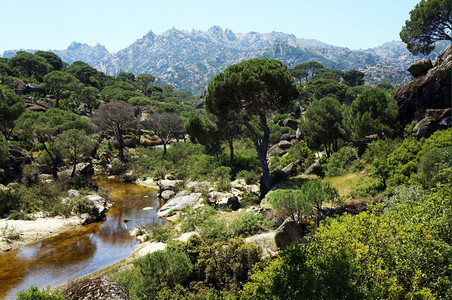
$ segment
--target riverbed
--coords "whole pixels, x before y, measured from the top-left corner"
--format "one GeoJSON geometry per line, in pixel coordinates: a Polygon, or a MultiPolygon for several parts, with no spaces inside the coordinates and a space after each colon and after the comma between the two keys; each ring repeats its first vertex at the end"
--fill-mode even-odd
{"type": "Polygon", "coordinates": [[[129,231],[141,225],[152,226],[159,226],[166,222],[156,217],[159,206],[156,190],[144,186],[128,183],[123,183],[116,179],[104,179],[95,180],[102,189],[110,190],[109,195],[113,201],[113,206],[107,214],[106,220],[85,226],[79,226],[52,237],[10,251],[0,255],[0,299],[15,299],[18,291],[25,289],[32,285],[36,285],[40,287],[55,286],[98,270],[129,256],[140,242],[130,235],[129,231]]]}

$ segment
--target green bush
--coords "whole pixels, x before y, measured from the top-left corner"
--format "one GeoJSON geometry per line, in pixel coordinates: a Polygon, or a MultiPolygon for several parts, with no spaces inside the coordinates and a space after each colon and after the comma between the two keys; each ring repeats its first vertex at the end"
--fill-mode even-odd
{"type": "Polygon", "coordinates": [[[8,143],[2,133],[0,133],[0,165],[8,161],[9,149],[8,143]]]}
{"type": "MultiPolygon", "coordinates": [[[[249,171],[247,170],[242,170],[237,173],[236,178],[244,179],[247,184],[256,184],[258,183],[260,178],[260,174],[253,169],[249,171]]],[[[275,157],[277,157],[276,155],[275,157]]]]}
{"type": "Polygon", "coordinates": [[[59,290],[51,291],[50,290],[50,286],[49,286],[45,289],[41,289],[41,290],[36,286],[32,285],[31,287],[26,290],[21,290],[23,291],[18,292],[16,300],[64,300],[63,296],[59,290]]]}
{"type": "Polygon", "coordinates": [[[252,212],[248,212],[241,215],[230,223],[229,226],[232,232],[232,236],[237,237],[247,237],[258,233],[267,231],[275,226],[275,222],[271,219],[266,217],[261,214],[256,214],[252,212]]]}
{"type": "Polygon", "coordinates": [[[28,187],[38,182],[38,177],[40,173],[39,167],[34,165],[24,165],[22,169],[22,183],[23,183],[28,187]]]}
{"type": "Polygon", "coordinates": [[[231,186],[231,168],[224,166],[223,166],[216,168],[213,172],[213,177],[216,181],[216,189],[219,191],[226,191],[230,190],[231,186]]]}
{"type": "Polygon", "coordinates": [[[378,178],[376,178],[365,176],[365,177],[358,178],[360,179],[351,187],[351,194],[350,196],[356,199],[359,198],[364,198],[370,196],[374,196],[378,194],[379,192],[384,190],[384,186],[382,180],[378,178]]]}
{"type": "Polygon", "coordinates": [[[182,222],[181,226],[181,230],[184,232],[194,231],[198,227],[213,215],[217,214],[216,213],[215,209],[208,206],[204,206],[206,207],[201,207],[187,210],[182,212],[179,218],[182,222]]]}
{"type": "Polygon", "coordinates": [[[427,194],[419,193],[419,189],[396,190],[394,196],[382,203],[369,206],[366,211],[354,216],[345,214],[338,218],[330,218],[321,224],[316,233],[306,246],[299,245],[284,252],[261,271],[256,269],[249,283],[243,288],[242,299],[299,299],[305,297],[316,299],[449,299],[451,295],[450,283],[451,279],[450,269],[451,231],[450,222],[451,216],[450,193],[450,184],[439,186],[427,194]]]}
{"type": "Polygon", "coordinates": [[[283,168],[288,165],[297,161],[299,159],[301,163],[301,167],[300,171],[303,171],[311,165],[314,161],[314,155],[313,151],[309,149],[305,141],[300,141],[288,150],[287,154],[283,156],[280,160],[279,164],[281,168],[283,168]]]}
{"type": "Polygon", "coordinates": [[[338,176],[346,174],[350,172],[361,170],[363,167],[363,163],[359,160],[357,152],[354,148],[348,147],[342,147],[339,151],[332,154],[325,165],[325,175],[328,177],[338,176]]]}
{"type": "Polygon", "coordinates": [[[20,197],[19,193],[16,192],[11,190],[0,190],[0,217],[4,218],[5,217],[6,217],[13,211],[19,210],[20,204],[20,197]]]}
{"type": "Polygon", "coordinates": [[[229,227],[226,222],[222,219],[212,216],[204,221],[199,226],[199,232],[200,236],[204,239],[212,239],[216,240],[225,241],[229,239],[232,235],[231,231],[229,227]]]}
{"type": "Polygon", "coordinates": [[[134,293],[136,295],[141,299],[152,299],[164,288],[173,288],[178,284],[183,284],[189,276],[193,268],[193,266],[188,257],[184,253],[169,251],[157,251],[137,260],[134,265],[138,267],[140,271],[140,276],[138,282],[135,283],[136,287],[133,287],[134,293]]]}
{"type": "Polygon", "coordinates": [[[175,237],[174,229],[172,226],[168,225],[163,225],[165,226],[155,226],[151,227],[150,232],[150,240],[156,242],[166,242],[175,237]]]}
{"type": "Polygon", "coordinates": [[[261,201],[259,195],[249,192],[251,193],[246,193],[242,195],[241,204],[244,207],[259,205],[261,201]]]}
{"type": "Polygon", "coordinates": [[[111,165],[108,170],[109,174],[114,175],[118,175],[122,174],[125,170],[125,166],[123,162],[118,158],[114,158],[111,162],[111,165]]]}

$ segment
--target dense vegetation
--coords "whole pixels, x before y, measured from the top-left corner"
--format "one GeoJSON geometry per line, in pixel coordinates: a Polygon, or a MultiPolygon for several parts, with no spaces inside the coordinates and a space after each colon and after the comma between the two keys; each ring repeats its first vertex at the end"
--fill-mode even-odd
{"type": "MultiPolygon", "coordinates": [[[[412,134],[414,124],[399,124],[398,107],[392,96],[396,91],[389,82],[373,87],[364,84],[364,74],[356,70],[342,71],[323,67],[319,62],[306,62],[289,69],[280,62],[268,58],[250,60],[231,66],[215,77],[206,89],[205,102],[187,92],[176,91],[171,85],[156,86],[154,75],[122,72],[115,77],[105,75],[81,61],[68,65],[51,52],[34,53],[20,52],[12,59],[0,59],[0,168],[10,171],[0,178],[9,188],[0,190],[0,215],[4,217],[30,219],[40,212],[48,216],[82,214],[86,209],[82,196],[64,200],[68,189],[80,189],[82,195],[97,187],[91,184],[90,173],[85,174],[76,167],[86,162],[103,172],[131,181],[148,178],[158,180],[168,177],[181,180],[181,189],[189,181],[210,181],[217,191],[231,191],[231,180],[241,178],[248,184],[260,184],[262,194],[247,193],[240,198],[241,205],[249,210],[229,215],[216,209],[216,205],[184,209],[172,225],[150,228],[149,239],[167,243],[167,248],[136,260],[131,268],[112,275],[111,279],[125,286],[131,299],[334,299],[339,298],[450,299],[451,238],[450,217],[451,130],[438,130],[427,138],[417,139],[412,134]],[[286,246],[271,258],[264,256],[262,246],[245,242],[246,237],[272,230],[285,220],[303,228],[303,243],[286,246]],[[177,234],[192,231],[198,232],[185,243],[172,240],[177,234]],[[252,207],[260,204],[262,200],[273,208],[265,216],[252,207]],[[362,203],[364,208],[351,214],[345,213],[348,207],[362,203]],[[28,157],[21,166],[17,157],[28,157]]],[[[52,297],[50,292],[32,287],[20,295],[23,299],[45,295],[52,297]]],[[[208,188],[200,191],[204,203],[211,203],[208,188]]],[[[423,0],[417,10],[429,3],[443,3],[423,0]]]]}

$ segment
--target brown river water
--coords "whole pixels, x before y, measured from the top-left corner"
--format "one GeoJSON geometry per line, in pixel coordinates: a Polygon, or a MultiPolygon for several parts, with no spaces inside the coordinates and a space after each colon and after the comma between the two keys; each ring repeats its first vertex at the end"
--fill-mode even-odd
{"type": "Polygon", "coordinates": [[[79,227],[60,234],[0,255],[0,299],[16,299],[17,292],[27,288],[32,285],[36,285],[40,287],[55,286],[98,270],[129,256],[139,243],[134,237],[130,236],[129,231],[141,225],[158,226],[166,222],[157,217],[159,203],[156,194],[156,190],[134,184],[124,183],[114,179],[100,179],[95,182],[103,189],[110,190],[109,194],[114,204],[108,213],[105,221],[79,227]],[[154,207],[150,210],[142,210],[146,207],[154,207]],[[130,219],[128,223],[124,223],[125,218],[130,219]]]}

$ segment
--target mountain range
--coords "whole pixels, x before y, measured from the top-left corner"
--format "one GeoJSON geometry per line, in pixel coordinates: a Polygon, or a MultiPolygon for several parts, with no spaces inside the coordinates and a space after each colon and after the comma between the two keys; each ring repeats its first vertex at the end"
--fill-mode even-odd
{"type": "MultiPolygon", "coordinates": [[[[397,41],[388,42],[378,47],[362,50],[350,50],[349,48],[329,45],[313,39],[298,38],[294,35],[278,32],[265,33],[251,32],[244,34],[214,26],[207,31],[194,30],[190,31],[184,31],[173,28],[160,35],[156,35],[151,31],[124,49],[112,54],[103,46],[98,44],[93,47],[86,44],[74,42],[65,50],[50,50],[62,58],[62,60],[70,64],[75,61],[80,60],[85,62],[109,75],[115,75],[122,71],[136,74],[149,73],[157,77],[156,83],[162,84],[167,83],[174,85],[178,90],[190,90],[196,92],[197,87],[206,86],[212,77],[222,71],[228,66],[246,59],[267,57],[278,59],[290,67],[303,62],[314,60],[321,63],[326,67],[344,70],[357,69],[366,74],[365,79],[367,84],[375,85],[380,82],[389,82],[396,86],[400,86],[408,82],[413,77],[405,70],[418,58],[410,53],[403,42],[397,41]]],[[[9,58],[15,55],[18,50],[4,51],[3,57],[9,58]]],[[[433,58],[436,54],[431,54],[429,58],[433,58]]],[[[32,52],[37,50],[25,50],[32,52]]]]}

